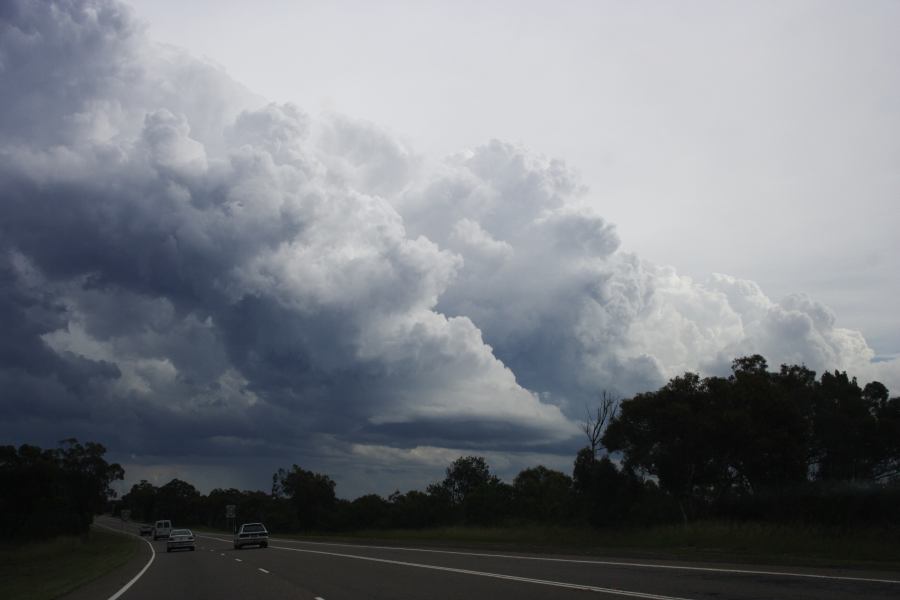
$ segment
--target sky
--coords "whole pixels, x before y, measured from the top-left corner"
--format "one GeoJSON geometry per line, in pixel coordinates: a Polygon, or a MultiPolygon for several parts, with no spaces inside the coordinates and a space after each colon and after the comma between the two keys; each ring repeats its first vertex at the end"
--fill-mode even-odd
{"type": "Polygon", "coordinates": [[[578,422],[604,389],[621,398],[655,388],[687,370],[723,376],[736,356],[761,352],[772,366],[800,362],[818,371],[840,369],[900,391],[899,244],[900,150],[900,40],[896,35],[900,4],[804,2],[738,3],[371,3],[110,1],[13,2],[0,7],[0,356],[0,441],[49,445],[70,435],[103,442],[127,471],[122,490],[144,477],[160,485],[177,476],[206,491],[214,487],[266,488],[275,469],[296,463],[335,478],[339,497],[425,488],[460,454],[481,454],[505,478],[537,463],[568,472],[583,438],[578,422]]]}

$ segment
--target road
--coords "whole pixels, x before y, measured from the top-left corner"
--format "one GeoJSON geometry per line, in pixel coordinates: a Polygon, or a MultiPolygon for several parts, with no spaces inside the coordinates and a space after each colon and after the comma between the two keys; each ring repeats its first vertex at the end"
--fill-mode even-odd
{"type": "MultiPolygon", "coordinates": [[[[149,567],[117,600],[202,599],[258,599],[347,600],[370,599],[489,600],[514,599],[639,598],[659,600],[692,599],[808,599],[813,600],[900,599],[900,573],[831,569],[803,569],[755,566],[600,559],[587,557],[489,552],[306,542],[272,537],[269,548],[234,550],[228,537],[200,534],[196,551],[166,553],[164,541],[152,542],[156,555],[149,567]]],[[[150,544],[144,543],[143,555],[121,571],[71,595],[69,600],[109,598],[146,565],[151,555],[150,544]]],[[[98,525],[122,528],[121,522],[99,518],[98,525]]]]}

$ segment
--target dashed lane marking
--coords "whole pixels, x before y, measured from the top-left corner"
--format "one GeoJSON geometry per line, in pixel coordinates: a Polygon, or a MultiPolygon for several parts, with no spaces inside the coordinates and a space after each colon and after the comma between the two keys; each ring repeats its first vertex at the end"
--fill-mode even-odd
{"type": "Polygon", "coordinates": [[[271,573],[267,570],[263,568],[258,568],[258,570],[266,574],[267,574],[271,573]]]}
{"type": "Polygon", "coordinates": [[[235,557],[235,561],[238,562],[242,562],[242,559],[236,558],[235,557]]]}

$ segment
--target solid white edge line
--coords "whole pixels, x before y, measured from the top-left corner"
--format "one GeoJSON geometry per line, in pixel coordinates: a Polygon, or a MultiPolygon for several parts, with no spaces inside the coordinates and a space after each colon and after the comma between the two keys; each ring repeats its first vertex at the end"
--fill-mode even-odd
{"type": "Polygon", "coordinates": [[[900,584],[900,580],[830,575],[781,571],[773,571],[708,567],[698,567],[682,565],[670,565],[650,563],[635,563],[631,562],[557,558],[470,552],[417,548],[337,543],[308,541],[280,538],[271,538],[272,541],[303,544],[353,548],[404,551],[508,559],[602,565],[607,566],[620,566],[708,572],[727,574],[781,576],[819,579],[853,581],[877,583],[900,584]]]}
{"type": "MultiPolygon", "coordinates": [[[[638,598],[646,600],[691,600],[686,598],[594,586],[523,577],[503,574],[478,571],[418,563],[339,553],[316,550],[275,546],[268,546],[274,549],[355,559],[373,562],[433,570],[512,581],[587,591],[638,598]]],[[[225,539],[207,536],[211,539],[228,542],[225,539]]],[[[259,568],[259,570],[268,573],[265,569],[259,568]]]]}
{"type": "Polygon", "coordinates": [[[127,591],[141,578],[154,561],[156,554],[152,543],[142,537],[129,532],[125,532],[99,523],[95,523],[97,526],[105,528],[115,532],[124,533],[135,537],[139,537],[143,542],[147,543],[151,550],[151,555],[150,559],[142,569],[136,575],[114,594],[107,599],[110,600],[116,600],[127,591]]]}

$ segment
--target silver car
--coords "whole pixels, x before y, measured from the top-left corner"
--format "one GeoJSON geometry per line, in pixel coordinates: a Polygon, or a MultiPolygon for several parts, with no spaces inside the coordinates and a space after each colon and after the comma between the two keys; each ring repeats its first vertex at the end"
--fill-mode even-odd
{"type": "Polygon", "coordinates": [[[191,530],[187,529],[172,529],[169,535],[166,546],[166,551],[169,552],[180,549],[187,549],[191,551],[195,551],[195,537],[191,530]]]}
{"type": "Polygon", "coordinates": [[[262,523],[246,523],[241,525],[234,535],[234,549],[239,549],[245,546],[255,545],[265,549],[268,544],[268,531],[262,523]]]}

